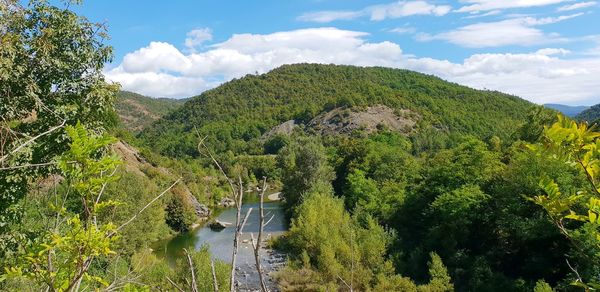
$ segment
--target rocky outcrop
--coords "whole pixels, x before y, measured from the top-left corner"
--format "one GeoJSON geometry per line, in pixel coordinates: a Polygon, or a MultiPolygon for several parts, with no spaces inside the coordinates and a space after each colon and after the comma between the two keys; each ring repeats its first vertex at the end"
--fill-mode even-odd
{"type": "Polygon", "coordinates": [[[227,197],[223,197],[225,198],[222,198],[218,205],[221,207],[226,208],[234,207],[235,205],[235,201],[232,199],[227,197]]]}
{"type": "Polygon", "coordinates": [[[210,216],[212,212],[211,211],[208,207],[204,204],[199,203],[198,201],[193,195],[189,194],[189,200],[194,209],[196,214],[200,220],[207,220],[210,216]]]}
{"type": "Polygon", "coordinates": [[[263,139],[267,139],[273,136],[278,135],[291,135],[294,130],[298,125],[298,123],[294,120],[289,120],[277,126],[276,126],[269,131],[263,135],[263,139]]]}
{"type": "Polygon", "coordinates": [[[368,134],[375,132],[383,128],[407,134],[411,132],[420,118],[419,115],[409,110],[404,110],[396,111],[386,106],[378,105],[363,109],[359,108],[337,108],[317,116],[309,123],[308,127],[311,128],[324,135],[341,134],[349,134],[358,130],[366,132],[368,134]]]}

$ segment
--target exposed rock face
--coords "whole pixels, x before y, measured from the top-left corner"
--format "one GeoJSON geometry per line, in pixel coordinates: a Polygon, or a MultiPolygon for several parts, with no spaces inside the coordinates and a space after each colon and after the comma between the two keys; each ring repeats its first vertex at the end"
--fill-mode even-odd
{"type": "Polygon", "coordinates": [[[263,139],[264,137],[266,139],[276,135],[291,135],[294,130],[298,125],[295,120],[289,120],[271,129],[270,131],[263,135],[263,139]]]}
{"type": "Polygon", "coordinates": [[[235,201],[233,199],[226,197],[224,199],[223,197],[219,203],[219,206],[222,207],[227,208],[236,206],[235,205],[235,201]]]}
{"type": "Polygon", "coordinates": [[[209,218],[211,214],[211,210],[205,205],[204,204],[200,204],[196,198],[192,195],[190,194],[188,197],[190,202],[194,209],[196,214],[201,220],[205,220],[209,218]]]}
{"type": "Polygon", "coordinates": [[[134,172],[139,175],[146,176],[146,174],[141,170],[146,169],[152,169],[157,171],[167,176],[172,177],[176,177],[170,173],[168,169],[161,167],[156,167],[147,162],[145,158],[140,154],[138,150],[130,145],[124,141],[119,141],[114,144],[111,147],[116,154],[118,154],[123,162],[123,167],[129,172],[134,172]]]}
{"type": "Polygon", "coordinates": [[[363,110],[355,108],[337,108],[325,113],[319,115],[312,120],[308,126],[325,135],[340,134],[349,134],[357,130],[362,130],[369,134],[375,132],[381,127],[407,134],[412,131],[420,117],[415,113],[409,110],[396,111],[386,106],[379,105],[370,107],[363,110]]]}
{"type": "MultiPolygon", "coordinates": [[[[119,141],[112,146],[112,149],[120,156],[123,162],[123,166],[127,172],[132,172],[141,176],[147,176],[144,171],[152,170],[160,173],[168,177],[171,177],[174,181],[175,177],[168,169],[161,167],[156,167],[147,162],[141,154],[135,148],[123,141],[119,141]]],[[[207,220],[213,212],[204,204],[200,204],[196,198],[185,184],[178,184],[171,192],[180,194],[194,209],[196,214],[200,220],[207,220]]]]}

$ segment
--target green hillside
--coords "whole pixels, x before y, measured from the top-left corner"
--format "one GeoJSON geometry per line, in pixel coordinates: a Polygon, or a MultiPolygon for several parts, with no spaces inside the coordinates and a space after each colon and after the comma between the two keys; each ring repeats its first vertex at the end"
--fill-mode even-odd
{"type": "Polygon", "coordinates": [[[596,123],[600,121],[600,104],[597,104],[582,112],[576,116],[576,120],[586,121],[590,123],[595,122],[597,122],[596,123]]]}
{"type": "Polygon", "coordinates": [[[252,152],[252,148],[263,134],[283,122],[294,119],[306,123],[322,112],[338,107],[361,107],[375,105],[385,105],[397,111],[409,110],[419,114],[419,127],[430,125],[449,132],[468,133],[484,138],[494,135],[507,138],[522,121],[533,105],[517,97],[497,92],[476,90],[446,81],[436,77],[406,70],[374,67],[367,68],[333,65],[298,64],[283,66],[261,75],[251,75],[228,82],[219,87],[192,98],[182,108],[163,118],[141,133],[141,138],[162,154],[173,156],[195,155],[196,134],[194,127],[203,135],[207,135],[211,146],[217,151],[231,150],[235,153],[252,152]]]}
{"type": "Polygon", "coordinates": [[[131,92],[121,91],[117,95],[117,100],[115,104],[115,108],[118,114],[123,127],[133,132],[138,132],[158,119],[180,107],[184,102],[184,100],[180,100],[164,98],[154,98],[145,96],[131,92]]]}

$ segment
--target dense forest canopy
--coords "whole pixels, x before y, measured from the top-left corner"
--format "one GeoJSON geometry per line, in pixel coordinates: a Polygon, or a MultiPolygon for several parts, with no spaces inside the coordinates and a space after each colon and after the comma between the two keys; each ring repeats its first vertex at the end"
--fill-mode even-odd
{"type": "Polygon", "coordinates": [[[396,111],[409,110],[417,114],[421,128],[433,127],[443,132],[470,134],[485,138],[495,135],[503,139],[509,137],[514,129],[524,122],[525,117],[534,105],[517,97],[491,91],[480,91],[444,81],[436,77],[406,70],[373,67],[367,68],[348,66],[309,64],[294,64],[281,67],[263,75],[248,75],[243,78],[231,81],[191,99],[180,109],[167,116],[142,132],[140,136],[150,147],[162,154],[170,156],[196,156],[194,139],[197,135],[195,128],[202,135],[208,135],[210,144],[218,152],[231,150],[235,153],[259,154],[255,146],[262,135],[283,122],[291,120],[307,123],[320,113],[339,107],[362,107],[378,105],[385,105],[396,111]]]}

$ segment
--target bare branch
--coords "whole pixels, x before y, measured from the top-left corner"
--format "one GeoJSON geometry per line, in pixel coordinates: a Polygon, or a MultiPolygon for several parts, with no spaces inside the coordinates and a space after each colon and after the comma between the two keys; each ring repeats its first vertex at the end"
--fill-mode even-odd
{"type": "Polygon", "coordinates": [[[233,247],[232,252],[231,268],[230,275],[230,291],[233,292],[235,291],[235,276],[236,260],[238,249],[240,234],[240,229],[241,211],[243,195],[243,186],[242,182],[241,177],[238,177],[239,187],[239,192],[236,197],[232,182],[231,184],[232,190],[236,204],[236,219],[234,239],[233,247]]]}
{"type": "Polygon", "coordinates": [[[569,261],[567,260],[569,259],[565,259],[566,262],[569,268],[574,272],[577,277],[577,280],[575,281],[578,281],[582,283],[584,283],[580,275],[576,269],[572,267],[569,261]]]}
{"type": "Polygon", "coordinates": [[[192,260],[190,255],[187,249],[184,249],[185,252],[188,260],[189,267],[191,272],[192,280],[191,289],[192,287],[192,292],[198,292],[197,284],[196,282],[195,273],[192,260]]]}
{"type": "Polygon", "coordinates": [[[267,224],[264,224],[264,195],[267,188],[266,179],[267,178],[263,177],[262,191],[260,195],[259,216],[259,230],[258,237],[256,243],[254,241],[253,235],[251,234],[255,260],[257,272],[258,274],[262,292],[266,292],[268,291],[265,283],[260,259],[260,252],[264,227],[267,224]]]}
{"type": "Polygon", "coordinates": [[[32,143],[36,140],[41,137],[49,134],[60,128],[64,127],[66,120],[63,120],[61,124],[57,126],[53,127],[46,131],[30,139],[17,147],[9,153],[5,155],[0,158],[0,163],[4,162],[9,156],[13,155],[19,151],[23,148],[32,143]]]}
{"type": "Polygon", "coordinates": [[[267,219],[267,222],[263,224],[263,227],[265,227],[274,219],[275,215],[273,213],[269,219],[268,221],[267,219]]]}
{"type": "Polygon", "coordinates": [[[204,140],[208,137],[201,138],[201,137],[197,129],[195,127],[195,130],[197,134],[200,139],[200,141],[197,146],[198,152],[201,154],[203,154],[200,146],[204,147],[206,150],[207,155],[204,155],[210,158],[220,171],[227,181],[231,191],[231,193],[234,199],[235,199],[236,195],[234,194],[236,193],[234,185],[232,180],[228,177],[226,173],[222,167],[214,157],[210,151],[210,149],[205,145],[204,140]]]}
{"type": "Polygon", "coordinates": [[[157,200],[160,198],[170,190],[178,183],[182,180],[179,177],[172,185],[166,189],[160,194],[153,199],[141,209],[133,216],[127,221],[121,225],[110,234],[109,233],[109,237],[113,237],[116,233],[136,219],[142,212],[157,200]]]}
{"type": "Polygon", "coordinates": [[[214,264],[214,260],[212,258],[211,260],[211,269],[213,280],[213,284],[214,292],[218,292],[219,288],[218,289],[218,284],[216,276],[215,268],[214,264]]]}
{"type": "Polygon", "coordinates": [[[177,290],[181,292],[186,292],[181,288],[173,281],[167,276],[166,278],[168,282],[172,284],[177,290]]]}
{"type": "Polygon", "coordinates": [[[52,165],[56,165],[58,163],[56,162],[49,162],[45,163],[29,164],[14,166],[8,167],[4,167],[0,168],[0,171],[9,170],[13,170],[25,168],[34,167],[40,167],[52,165]]]}
{"type": "Polygon", "coordinates": [[[344,284],[349,288],[351,292],[353,291],[352,286],[351,286],[344,280],[338,275],[339,276],[337,276],[339,280],[341,280],[343,284],[344,284]]]}

